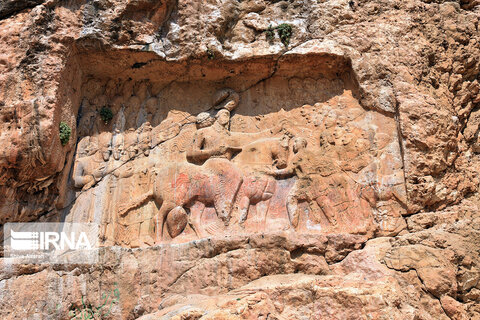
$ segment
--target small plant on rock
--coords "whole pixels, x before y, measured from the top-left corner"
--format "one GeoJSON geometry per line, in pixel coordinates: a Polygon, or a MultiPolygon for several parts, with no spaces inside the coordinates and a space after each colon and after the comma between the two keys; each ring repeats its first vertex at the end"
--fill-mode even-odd
{"type": "Polygon", "coordinates": [[[278,35],[279,36],[281,41],[284,45],[286,47],[289,45],[293,30],[292,25],[285,23],[283,23],[276,27],[278,35]]]}
{"type": "Polygon", "coordinates": [[[102,107],[100,111],[99,112],[101,118],[104,122],[106,124],[113,118],[113,114],[112,110],[108,107],[102,107]]]}
{"type": "Polygon", "coordinates": [[[274,40],[275,34],[275,29],[281,41],[284,45],[286,48],[289,45],[291,37],[293,33],[293,29],[292,25],[285,23],[283,23],[274,28],[271,24],[265,31],[267,41],[271,42],[274,40]]]}
{"type": "Polygon", "coordinates": [[[64,147],[68,142],[71,134],[71,129],[68,124],[64,122],[60,122],[59,128],[60,138],[61,143],[64,147]]]}
{"type": "Polygon", "coordinates": [[[269,26],[265,32],[267,41],[271,42],[272,40],[273,42],[275,35],[275,31],[274,31],[275,29],[271,26],[273,25],[269,25],[269,26]]]}
{"type": "MultiPolygon", "coordinates": [[[[69,319],[72,320],[103,319],[110,319],[109,315],[111,314],[112,309],[113,305],[118,304],[120,297],[120,292],[118,288],[115,288],[114,290],[107,293],[103,293],[101,296],[101,301],[99,305],[95,306],[87,300],[85,303],[83,295],[82,297],[82,305],[78,307],[72,305],[68,314],[69,319]]],[[[117,283],[114,284],[117,285],[117,283]]]]}

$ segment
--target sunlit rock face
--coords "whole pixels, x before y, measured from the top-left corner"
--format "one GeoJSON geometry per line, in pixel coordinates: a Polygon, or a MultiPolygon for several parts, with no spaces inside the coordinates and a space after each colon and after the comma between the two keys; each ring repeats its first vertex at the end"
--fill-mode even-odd
{"type": "MultiPolygon", "coordinates": [[[[225,63],[224,69],[240,76],[225,79],[205,65],[201,80],[186,74],[176,80],[99,79],[89,76],[82,86],[83,95],[78,118],[78,138],[71,177],[69,200],[73,205],[64,211],[67,221],[102,221],[106,243],[135,247],[168,241],[183,242],[210,236],[278,232],[282,231],[313,234],[346,233],[368,235],[395,235],[407,226],[404,220],[406,196],[400,147],[394,117],[363,108],[357,99],[358,87],[348,61],[339,56],[314,54],[304,58],[294,55],[279,59],[276,73],[265,80],[248,70],[249,63],[225,63]],[[112,118],[105,122],[99,114],[104,109],[112,110],[112,118]]],[[[168,63],[163,66],[167,72],[179,67],[168,63]]]]}
{"type": "Polygon", "coordinates": [[[478,204],[480,71],[478,25],[480,17],[479,1],[266,1],[55,1],[4,1],[0,8],[0,222],[93,222],[99,224],[99,262],[94,265],[11,265],[7,259],[0,258],[0,319],[69,319],[80,312],[95,312],[95,317],[109,319],[471,319],[480,318],[480,225],[478,204]],[[69,126],[71,135],[62,141],[59,126],[69,126]]]}

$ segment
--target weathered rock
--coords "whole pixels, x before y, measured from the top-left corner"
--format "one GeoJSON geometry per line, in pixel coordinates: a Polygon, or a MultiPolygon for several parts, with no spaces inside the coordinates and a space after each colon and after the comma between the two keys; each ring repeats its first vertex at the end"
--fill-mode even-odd
{"type": "Polygon", "coordinates": [[[305,317],[336,319],[475,319],[480,317],[480,225],[478,192],[480,164],[479,1],[382,0],[274,1],[153,1],[149,0],[109,1],[6,1],[0,4],[0,223],[19,221],[99,222],[102,243],[100,264],[57,266],[11,265],[2,257],[0,279],[0,318],[67,318],[69,312],[85,309],[84,300],[101,306],[103,293],[114,297],[110,319],[301,319],[305,317]],[[59,129],[62,122],[72,129],[69,138],[61,142],[59,129]]]}
{"type": "Polygon", "coordinates": [[[454,299],[448,296],[443,296],[441,299],[442,307],[450,318],[453,319],[457,320],[468,319],[468,317],[464,308],[462,304],[454,299]]]}
{"type": "Polygon", "coordinates": [[[415,270],[428,291],[438,298],[445,294],[455,295],[457,290],[454,265],[450,263],[444,256],[443,251],[420,245],[414,245],[412,246],[403,246],[395,248],[388,253],[385,258],[386,265],[393,269],[405,272],[411,270],[415,270]]]}

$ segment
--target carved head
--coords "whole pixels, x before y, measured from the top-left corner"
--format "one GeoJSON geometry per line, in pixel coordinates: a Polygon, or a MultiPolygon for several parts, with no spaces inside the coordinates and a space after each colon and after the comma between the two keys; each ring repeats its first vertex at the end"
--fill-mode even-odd
{"type": "Polygon", "coordinates": [[[205,128],[206,127],[210,126],[214,123],[215,119],[207,112],[202,112],[198,114],[196,118],[196,123],[197,129],[205,128]]]}
{"type": "Polygon", "coordinates": [[[227,88],[219,90],[220,91],[215,92],[213,106],[214,104],[215,109],[226,109],[226,110],[230,111],[234,110],[237,106],[240,98],[238,93],[231,89],[227,88]]]}
{"type": "Polygon", "coordinates": [[[337,123],[337,116],[335,111],[333,110],[331,110],[325,117],[324,124],[325,122],[325,128],[328,129],[336,125],[337,123]]]}
{"type": "Polygon", "coordinates": [[[341,139],[341,141],[343,145],[347,145],[351,143],[354,139],[355,138],[355,134],[347,131],[343,136],[341,139]]]}
{"type": "Polygon", "coordinates": [[[294,139],[293,146],[293,151],[294,153],[298,153],[301,150],[306,148],[307,144],[307,140],[301,137],[298,137],[294,139]]]}
{"type": "Polygon", "coordinates": [[[290,136],[286,134],[284,134],[280,139],[280,148],[281,146],[280,152],[275,155],[274,159],[273,164],[276,168],[281,169],[287,167],[288,158],[289,152],[289,148],[290,136]]]}
{"type": "Polygon", "coordinates": [[[320,147],[327,148],[328,148],[332,145],[334,145],[334,140],[332,134],[329,132],[325,131],[320,134],[320,147]]]}
{"type": "Polygon", "coordinates": [[[283,134],[281,138],[280,139],[280,146],[283,148],[288,149],[290,140],[290,136],[287,134],[283,134]]]}
{"type": "Polygon", "coordinates": [[[81,158],[87,156],[89,153],[89,151],[90,137],[88,136],[81,138],[77,145],[77,158],[81,158]]]}
{"type": "Polygon", "coordinates": [[[143,155],[148,156],[150,152],[151,140],[151,135],[152,127],[149,125],[145,125],[143,128],[142,132],[139,137],[139,147],[141,151],[145,154],[143,155]]]}
{"type": "Polygon", "coordinates": [[[230,121],[230,113],[229,111],[225,109],[220,109],[216,115],[216,119],[218,123],[224,127],[226,128],[230,121]]]}
{"type": "Polygon", "coordinates": [[[104,161],[108,161],[110,157],[111,151],[111,141],[112,137],[111,133],[107,132],[106,132],[99,134],[99,140],[98,138],[99,146],[99,152],[101,152],[104,161]]]}
{"type": "Polygon", "coordinates": [[[345,128],[344,128],[340,126],[336,126],[333,133],[335,139],[338,141],[341,139],[346,132],[345,128]]]}
{"type": "Polygon", "coordinates": [[[130,159],[136,156],[138,149],[138,139],[136,131],[132,128],[125,133],[124,142],[125,149],[129,159],[130,159]]]}
{"type": "Polygon", "coordinates": [[[99,146],[97,137],[91,136],[88,141],[89,142],[87,147],[86,148],[86,152],[88,156],[94,155],[99,149],[98,146],[99,146]]]}
{"type": "Polygon", "coordinates": [[[112,153],[115,160],[119,160],[121,157],[123,153],[124,149],[124,140],[123,135],[119,132],[117,132],[113,138],[113,148],[112,153]]]}

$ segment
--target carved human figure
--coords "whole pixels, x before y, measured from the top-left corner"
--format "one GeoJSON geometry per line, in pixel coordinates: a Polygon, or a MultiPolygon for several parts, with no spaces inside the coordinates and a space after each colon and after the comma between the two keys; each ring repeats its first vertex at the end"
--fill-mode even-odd
{"type": "MultiPolygon", "coordinates": [[[[132,163],[127,163],[130,157],[126,148],[125,141],[125,137],[123,132],[116,130],[112,140],[112,152],[113,162],[111,160],[108,168],[107,173],[112,173],[115,177],[120,178],[126,178],[132,176],[134,172],[134,167],[132,163]]],[[[132,143],[132,141],[129,142],[132,143]]]]}
{"type": "Polygon", "coordinates": [[[132,128],[128,129],[124,134],[124,146],[126,154],[126,158],[128,159],[132,159],[133,158],[137,155],[138,151],[138,136],[136,131],[132,128]]]}
{"type": "Polygon", "coordinates": [[[79,159],[88,156],[90,151],[90,136],[84,136],[86,137],[82,137],[77,144],[76,157],[76,159],[79,159]]]}
{"type": "MultiPolygon", "coordinates": [[[[244,179],[238,194],[235,208],[238,212],[239,216],[239,222],[243,223],[247,218],[249,206],[254,205],[262,201],[266,201],[272,198],[276,188],[276,180],[271,176],[264,174],[265,171],[285,168],[287,164],[289,153],[289,138],[286,134],[281,137],[259,139],[244,146],[241,153],[238,154],[233,161],[244,172],[244,179]]],[[[268,209],[268,204],[267,209],[263,214],[265,219],[268,209]]]]}
{"type": "Polygon", "coordinates": [[[375,206],[376,196],[371,187],[367,185],[363,185],[358,183],[338,166],[333,158],[320,150],[307,150],[307,141],[300,137],[294,139],[292,150],[293,154],[287,168],[273,171],[273,175],[278,177],[297,176],[297,180],[287,196],[287,210],[291,223],[294,228],[298,227],[300,213],[298,207],[299,201],[307,201],[312,211],[321,211],[332,227],[341,224],[343,228],[349,229],[353,223],[362,223],[367,226],[371,217],[371,208],[375,206]]]}
{"type": "MultiPolygon", "coordinates": [[[[204,120],[206,124],[200,124],[201,128],[195,133],[192,145],[187,152],[187,160],[190,162],[200,164],[211,158],[221,158],[231,160],[233,155],[242,151],[244,146],[252,142],[265,137],[277,134],[282,130],[283,123],[270,129],[264,130],[260,132],[252,133],[232,132],[229,130],[230,118],[230,113],[227,109],[222,109],[217,112],[214,124],[208,127],[208,118],[204,120]]],[[[199,121],[197,117],[197,122],[199,121]]]]}
{"type": "MultiPolygon", "coordinates": [[[[196,200],[194,204],[189,207],[189,214],[182,208],[176,208],[169,212],[166,217],[166,223],[167,229],[171,237],[173,238],[177,236],[183,231],[186,226],[186,221],[190,224],[198,236],[202,237],[206,235],[205,231],[200,221],[204,212],[206,204],[196,200]]],[[[212,117],[210,113],[206,112],[202,112],[196,116],[196,126],[198,130],[212,126],[215,122],[216,118],[212,117]]],[[[195,156],[195,147],[188,149],[187,157],[193,162],[196,162],[197,158],[195,156]]],[[[197,134],[194,139],[194,141],[198,141],[203,138],[197,134]]],[[[213,163],[217,160],[212,160],[209,164],[213,163]]],[[[204,160],[198,160],[199,164],[204,160]]]]}
{"type": "MultiPolygon", "coordinates": [[[[239,97],[237,93],[230,89],[224,89],[217,92],[214,98],[214,108],[224,108],[217,112],[213,125],[209,113],[200,113],[196,119],[198,131],[195,133],[192,145],[187,151],[187,160],[193,163],[199,164],[203,163],[215,166],[231,167],[238,171],[237,166],[240,166],[244,182],[241,186],[236,203],[236,208],[239,212],[241,222],[245,221],[250,204],[255,204],[261,201],[265,201],[271,198],[275,189],[275,179],[260,173],[252,167],[252,162],[257,164],[257,168],[266,165],[270,170],[274,164],[279,164],[279,154],[289,152],[280,147],[281,151],[268,148],[274,145],[281,146],[278,139],[274,141],[261,140],[266,136],[279,133],[283,124],[271,129],[256,133],[231,132],[229,128],[230,120],[230,111],[238,105],[239,97]],[[264,152],[243,152],[244,146],[252,143],[250,150],[264,150],[264,152]],[[237,152],[240,160],[234,162],[234,166],[230,161],[237,152]]],[[[199,226],[203,210],[192,210],[190,222],[199,226]]],[[[194,208],[204,208],[204,206],[198,205],[194,208]]],[[[283,160],[285,166],[286,156],[283,160]]]]}
{"type": "Polygon", "coordinates": [[[304,161],[307,144],[306,139],[298,137],[293,140],[293,144],[292,148],[293,154],[286,168],[274,170],[269,172],[275,176],[280,177],[289,177],[295,175],[299,178],[298,179],[290,191],[287,197],[287,212],[291,223],[293,227],[297,227],[299,221],[298,204],[299,200],[307,199],[308,197],[307,193],[309,185],[308,181],[309,177],[304,169],[304,161]]]}
{"type": "MultiPolygon", "coordinates": [[[[242,198],[240,205],[248,210],[248,204],[269,199],[275,190],[275,180],[271,177],[259,174],[252,174],[248,171],[246,177],[242,172],[231,160],[234,154],[242,151],[242,145],[246,145],[265,136],[280,133],[281,126],[258,133],[229,132],[230,112],[226,109],[222,109],[217,112],[213,125],[209,114],[200,114],[197,118],[197,131],[194,136],[193,142],[187,152],[187,160],[195,164],[185,163],[173,164],[163,169],[157,170],[152,182],[152,187],[150,191],[129,203],[125,204],[119,211],[122,216],[133,208],[151,199],[161,208],[155,218],[155,229],[159,236],[157,240],[164,239],[163,234],[165,223],[168,232],[172,238],[178,235],[185,227],[185,221],[189,221],[199,236],[205,234],[199,222],[203,209],[208,205],[213,204],[218,217],[223,220],[224,224],[228,225],[231,215],[232,208],[243,181],[247,181],[241,194],[242,198]],[[187,211],[194,211],[190,216],[195,218],[188,218],[187,211]]],[[[223,96],[229,97],[233,96],[233,103],[225,102],[232,111],[238,101],[231,91],[223,96]]],[[[270,167],[274,164],[278,155],[272,152],[265,161],[270,167]]],[[[285,165],[285,159],[280,167],[285,165]]]]}
{"type": "Polygon", "coordinates": [[[151,136],[152,132],[152,128],[149,123],[145,123],[142,127],[142,130],[139,136],[139,151],[143,153],[145,156],[149,156],[150,152],[152,139],[151,136]]]}
{"type": "Polygon", "coordinates": [[[115,233],[117,229],[118,221],[116,211],[118,201],[125,187],[124,183],[119,183],[119,179],[126,176],[126,172],[131,173],[132,171],[130,166],[123,166],[125,158],[124,153],[124,139],[123,134],[118,130],[115,131],[112,141],[112,158],[108,166],[107,173],[113,173],[111,177],[115,179],[114,182],[109,184],[110,190],[110,196],[107,203],[108,208],[102,217],[103,223],[102,227],[104,242],[105,245],[115,245],[115,233]]]}
{"type": "Polygon", "coordinates": [[[111,152],[111,133],[105,133],[98,136],[98,148],[95,147],[95,139],[90,138],[90,147],[89,156],[77,160],[73,172],[73,178],[75,187],[85,190],[91,187],[103,177],[107,172],[107,165],[111,152]]]}
{"type": "Polygon", "coordinates": [[[226,88],[217,91],[214,97],[213,105],[215,109],[220,109],[215,116],[215,120],[212,125],[212,119],[209,113],[204,112],[199,114],[196,119],[198,131],[195,134],[191,147],[187,152],[187,160],[190,162],[200,164],[210,158],[222,158],[230,160],[234,154],[241,151],[241,145],[262,137],[267,132],[263,132],[252,134],[243,134],[229,131],[230,117],[230,112],[236,108],[239,102],[239,95],[234,90],[226,88]]]}
{"type": "Polygon", "coordinates": [[[228,129],[230,118],[230,111],[223,109],[217,112],[215,119],[217,120],[210,126],[201,128],[195,133],[191,147],[187,151],[187,160],[193,163],[200,164],[211,158],[221,158],[230,160],[235,152],[241,151],[241,148],[228,145],[231,141],[230,137],[231,135],[228,129]]]}
{"type": "Polygon", "coordinates": [[[116,130],[113,140],[112,157],[113,155],[114,160],[119,161],[124,153],[124,138],[122,133],[118,130],[116,130]]]}
{"type": "MultiPolygon", "coordinates": [[[[246,145],[238,156],[232,161],[240,170],[243,178],[238,192],[235,198],[234,212],[238,218],[238,222],[242,224],[247,218],[250,205],[254,205],[262,201],[269,201],[275,192],[276,188],[276,181],[273,177],[263,173],[264,169],[283,168],[286,166],[289,151],[288,144],[289,137],[285,136],[278,138],[267,138],[258,140],[246,145]]],[[[201,224],[203,211],[205,210],[205,204],[198,202],[190,208],[189,223],[193,226],[199,237],[205,236],[211,233],[201,224]]],[[[268,210],[268,202],[263,217],[264,221],[268,210]]],[[[169,214],[167,221],[171,218],[169,214]]],[[[212,163],[208,161],[205,163],[212,163]]]]}
{"type": "MultiPolygon", "coordinates": [[[[191,219],[193,226],[199,236],[203,234],[202,227],[196,222],[201,215],[202,207],[209,204],[213,204],[218,216],[227,225],[229,221],[235,197],[243,181],[243,175],[240,169],[230,161],[233,152],[240,151],[241,147],[229,147],[230,133],[227,128],[229,123],[229,110],[221,109],[216,116],[215,123],[209,127],[203,127],[202,121],[198,122],[200,127],[195,136],[193,146],[187,151],[187,158],[196,163],[204,163],[200,166],[187,163],[171,165],[158,171],[155,175],[151,191],[125,205],[120,209],[120,214],[125,214],[133,208],[151,199],[161,208],[155,218],[156,229],[160,239],[163,239],[164,222],[168,221],[167,230],[171,237],[175,237],[181,229],[187,215],[186,210],[196,210],[195,218],[191,219]]],[[[261,183],[253,179],[246,179],[252,183],[246,184],[247,189],[242,193],[254,201],[260,201],[273,194],[272,177],[266,177],[261,183]]],[[[247,135],[243,138],[253,139],[258,138],[255,134],[247,135]]]]}
{"type": "Polygon", "coordinates": [[[85,190],[89,188],[93,185],[95,181],[92,173],[93,173],[91,162],[91,157],[97,153],[98,149],[98,144],[95,137],[89,137],[89,140],[82,139],[82,141],[87,141],[89,144],[85,146],[81,145],[77,146],[77,152],[79,151],[78,148],[84,148],[81,154],[85,154],[84,156],[76,159],[74,167],[73,176],[74,183],[75,187],[79,188],[83,188],[85,190]]]}

